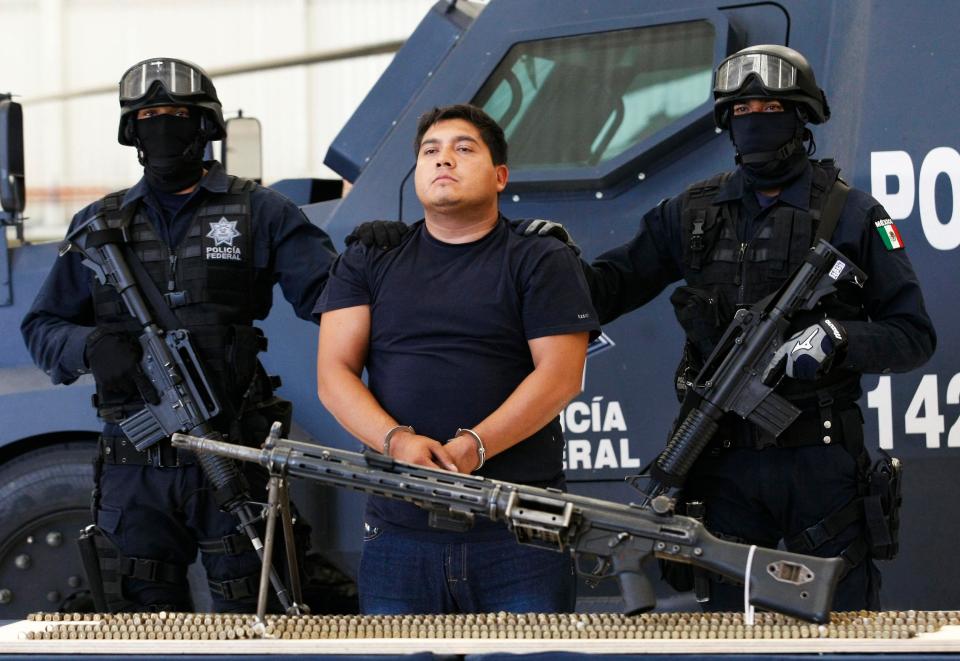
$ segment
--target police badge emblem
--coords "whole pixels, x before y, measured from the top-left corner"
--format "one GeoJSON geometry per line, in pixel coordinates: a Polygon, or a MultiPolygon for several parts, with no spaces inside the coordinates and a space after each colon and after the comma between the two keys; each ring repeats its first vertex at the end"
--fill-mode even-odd
{"type": "Polygon", "coordinates": [[[205,236],[213,240],[215,245],[206,247],[206,259],[233,260],[239,261],[242,257],[240,248],[233,245],[234,240],[242,234],[236,229],[237,221],[229,221],[223,216],[216,222],[209,222],[210,230],[205,236]]]}

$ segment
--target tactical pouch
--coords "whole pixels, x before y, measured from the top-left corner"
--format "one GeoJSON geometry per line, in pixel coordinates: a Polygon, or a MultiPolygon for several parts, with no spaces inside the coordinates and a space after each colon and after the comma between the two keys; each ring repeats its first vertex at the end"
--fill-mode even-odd
{"type": "Polygon", "coordinates": [[[242,396],[253,381],[258,375],[258,363],[257,356],[259,352],[266,351],[267,341],[261,329],[254,326],[240,325],[229,326],[228,335],[225,344],[225,362],[228,372],[228,382],[234,389],[233,396],[242,396]]]}
{"type": "Polygon", "coordinates": [[[77,541],[82,563],[95,607],[98,612],[108,612],[109,610],[104,590],[103,578],[100,569],[96,537],[101,534],[95,525],[91,524],[83,529],[77,541]]]}
{"type": "Polygon", "coordinates": [[[95,607],[98,612],[120,612],[129,609],[133,604],[123,596],[122,583],[122,576],[118,570],[118,561],[123,559],[118,550],[94,523],[84,528],[77,540],[82,562],[95,607]]]}
{"type": "Polygon", "coordinates": [[[688,286],[680,286],[673,291],[670,298],[677,319],[686,334],[686,341],[681,361],[676,373],[676,387],[678,399],[682,402],[686,389],[686,384],[692,381],[702,366],[704,357],[709,356],[715,344],[731,320],[733,315],[722,293],[688,286]]]}
{"type": "Polygon", "coordinates": [[[732,314],[721,292],[680,285],[673,291],[670,298],[677,320],[686,333],[688,339],[704,356],[709,354],[713,344],[732,319],[732,314]]]}
{"type": "Polygon", "coordinates": [[[242,420],[242,443],[259,447],[268,436],[272,422],[280,422],[282,426],[281,436],[288,437],[292,420],[292,402],[278,397],[271,397],[247,411],[242,420]]]}
{"type": "Polygon", "coordinates": [[[695,582],[694,569],[692,565],[659,559],[658,563],[662,579],[675,590],[679,592],[688,592],[694,590],[695,582]]]}
{"type": "MultiPolygon", "coordinates": [[[[702,368],[702,361],[698,356],[696,351],[689,342],[685,342],[682,351],[681,359],[676,369],[674,387],[678,402],[683,403],[688,392],[694,383],[697,375],[702,368]]],[[[680,420],[677,420],[673,426],[675,428],[679,424],[680,420]]]]}
{"type": "Polygon", "coordinates": [[[899,547],[899,514],[902,501],[901,491],[902,475],[902,466],[899,460],[882,451],[882,456],[873,465],[867,476],[867,494],[864,498],[864,511],[866,528],[872,557],[881,560],[891,560],[896,557],[899,547]]]}

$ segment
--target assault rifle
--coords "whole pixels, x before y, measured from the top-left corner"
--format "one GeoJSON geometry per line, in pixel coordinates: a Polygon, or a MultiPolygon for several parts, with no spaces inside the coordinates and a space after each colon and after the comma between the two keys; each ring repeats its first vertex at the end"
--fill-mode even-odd
{"type": "Polygon", "coordinates": [[[617,577],[628,615],[651,610],[656,602],[654,591],[640,564],[651,556],[702,567],[744,584],[749,603],[816,622],[828,622],[835,587],[845,563],[840,559],[812,557],[721,540],[709,534],[697,520],[673,514],[665,496],[655,501],[653,509],[567,494],[555,489],[544,489],[416,466],[370,452],[363,454],[272,437],[261,450],[188,435],[173,434],[173,445],[201,454],[211,454],[261,464],[274,475],[302,477],[324,483],[410,502],[428,510],[431,526],[464,531],[477,515],[504,522],[515,534],[519,543],[596,557],[600,566],[592,575],[596,578],[617,577]]]}
{"type": "Polygon", "coordinates": [[[689,386],[684,406],[685,415],[664,449],[650,466],[651,482],[647,485],[645,505],[671,488],[682,486],[691,467],[716,433],[721,418],[731,411],[776,437],[783,433],[798,417],[800,410],[774,391],[783,371],[768,369],[776,351],[783,344],[790,323],[798,312],[812,310],[823,297],[836,291],[838,282],[847,282],[861,288],[867,279],[865,274],[825,240],[820,239],[788,281],[774,294],[748,309],[739,310],[696,378],[689,386]]]}
{"type": "MultiPolygon", "coordinates": [[[[156,322],[126,255],[133,257],[120,228],[111,228],[100,213],[69,234],[61,249],[61,256],[73,248],[83,255],[83,265],[91,269],[99,282],[116,290],[130,314],[142,329],[139,340],[142,350],[140,368],[155,393],[141,393],[145,400],[144,408],[118,423],[123,432],[138,450],[143,451],[176,432],[187,432],[194,435],[217,440],[222,438],[209,421],[221,411],[218,400],[207,379],[188,330],[181,328],[161,329],[156,322]]],[[[253,548],[263,557],[262,543],[255,527],[258,517],[251,506],[246,481],[234,462],[212,455],[197,457],[204,471],[215,488],[215,496],[222,509],[238,517],[241,529],[250,537],[253,548]]],[[[299,604],[291,599],[281,580],[271,566],[270,580],[283,607],[289,612],[299,612],[299,604]]],[[[157,314],[173,315],[165,304],[159,302],[152,305],[157,314]]],[[[174,317],[169,326],[180,325],[174,317]]],[[[144,271],[141,280],[150,278],[144,271]]]]}
{"type": "MultiPolygon", "coordinates": [[[[91,269],[99,283],[115,289],[121,297],[130,314],[136,319],[142,330],[139,339],[143,353],[140,367],[158,396],[145,393],[145,408],[119,422],[123,432],[138,450],[143,451],[175,432],[197,432],[221,411],[219,402],[206,377],[188,330],[179,328],[163,331],[156,323],[127,259],[121,230],[108,227],[102,216],[98,215],[69,234],[64,250],[76,249],[84,255],[83,265],[91,269]]],[[[199,435],[205,435],[211,430],[203,429],[199,435]]]]}

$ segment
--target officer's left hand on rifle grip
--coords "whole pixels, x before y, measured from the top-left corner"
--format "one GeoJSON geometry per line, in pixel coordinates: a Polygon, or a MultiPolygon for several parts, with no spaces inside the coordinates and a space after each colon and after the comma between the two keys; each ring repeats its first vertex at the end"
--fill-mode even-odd
{"type": "Polygon", "coordinates": [[[843,327],[835,320],[827,318],[816,324],[811,325],[790,337],[777,351],[765,374],[765,381],[776,373],[782,373],[791,378],[801,380],[815,380],[825,375],[847,346],[847,334],[843,327]]]}
{"type": "Polygon", "coordinates": [[[154,399],[159,400],[156,393],[140,369],[139,363],[143,355],[142,348],[137,339],[127,332],[111,332],[98,328],[87,337],[84,355],[87,365],[97,381],[104,389],[116,392],[132,389],[133,385],[140,389],[142,381],[148,386],[147,393],[152,393],[154,399]]]}

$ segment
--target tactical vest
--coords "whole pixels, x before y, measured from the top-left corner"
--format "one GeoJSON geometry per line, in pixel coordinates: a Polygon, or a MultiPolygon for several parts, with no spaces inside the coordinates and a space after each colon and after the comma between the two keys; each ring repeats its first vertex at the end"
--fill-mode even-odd
{"type": "MultiPolygon", "coordinates": [[[[241,403],[251,392],[264,373],[257,360],[257,353],[266,348],[265,337],[251,323],[266,316],[272,304],[272,280],[269,273],[254,269],[253,256],[254,219],[251,213],[251,193],[257,185],[253,181],[231,177],[228,192],[209,194],[195,213],[185,237],[174,250],[158,237],[141,204],[121,209],[125,190],[109,194],[102,200],[105,220],[111,228],[120,228],[126,241],[184,328],[188,329],[227,419],[232,421],[240,412],[241,403]]],[[[93,297],[96,325],[110,331],[125,331],[139,336],[140,329],[113,288],[93,282],[93,297]]],[[[120,392],[106,391],[98,384],[97,411],[104,420],[116,421],[143,406],[141,396],[134,390],[120,392]]]]}
{"type": "MultiPolygon", "coordinates": [[[[684,359],[692,365],[682,365],[678,373],[696,371],[713,349],[738,309],[751,306],[777,290],[800,265],[815,239],[825,199],[839,172],[832,161],[813,161],[809,212],[778,203],[769,211],[749,241],[738,236],[739,199],[716,204],[711,200],[732,173],[724,173],[693,185],[683,193],[681,204],[683,274],[688,286],[679,288],[671,298],[679,320],[688,335],[684,359]]],[[[826,316],[841,320],[866,319],[859,301],[845,300],[842,294],[828,297],[813,310],[793,320],[794,330],[799,330],[826,316]]],[[[820,398],[855,400],[859,395],[859,375],[837,367],[813,385],[820,398]]],[[[785,379],[778,392],[793,400],[811,399],[811,385],[785,379]]]]}

